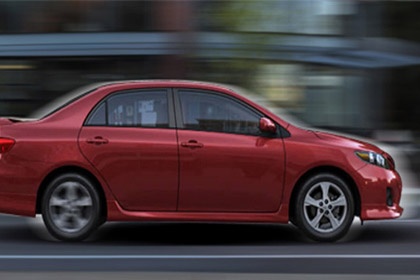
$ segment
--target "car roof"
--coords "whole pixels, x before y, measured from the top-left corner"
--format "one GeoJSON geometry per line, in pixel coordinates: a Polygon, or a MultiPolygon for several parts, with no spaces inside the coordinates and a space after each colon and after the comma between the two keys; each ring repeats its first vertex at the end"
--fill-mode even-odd
{"type": "Polygon", "coordinates": [[[190,87],[206,88],[223,89],[233,91],[233,89],[226,85],[219,83],[199,81],[189,80],[165,79],[146,79],[144,80],[127,80],[111,81],[99,83],[92,84],[92,89],[97,89],[105,87],[123,84],[137,85],[146,86],[151,86],[156,87],[154,86],[165,87],[181,87],[185,86],[190,87]]]}

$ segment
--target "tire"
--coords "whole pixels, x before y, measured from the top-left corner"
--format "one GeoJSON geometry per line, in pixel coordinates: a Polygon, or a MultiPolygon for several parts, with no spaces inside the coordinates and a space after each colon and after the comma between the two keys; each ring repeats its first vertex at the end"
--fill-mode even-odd
{"type": "Polygon", "coordinates": [[[339,177],[330,173],[321,173],[313,176],[306,180],[300,187],[295,201],[294,214],[294,221],[299,228],[309,237],[314,240],[329,242],[335,241],[343,237],[348,231],[353,221],[355,210],[354,199],[351,191],[347,183],[339,177]]]}
{"type": "Polygon", "coordinates": [[[43,193],[41,211],[43,219],[47,229],[52,236],[63,241],[80,241],[85,239],[95,231],[100,226],[103,219],[101,216],[101,208],[100,197],[93,183],[84,176],[76,173],[66,173],[58,176],[50,182],[43,193]]]}

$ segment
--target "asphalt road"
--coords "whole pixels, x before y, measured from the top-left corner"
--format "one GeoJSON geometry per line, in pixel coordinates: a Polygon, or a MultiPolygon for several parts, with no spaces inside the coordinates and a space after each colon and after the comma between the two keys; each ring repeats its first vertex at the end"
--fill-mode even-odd
{"type": "Polygon", "coordinates": [[[0,216],[0,271],[93,271],[192,272],[247,273],[305,273],[332,274],[390,274],[399,275],[420,274],[420,220],[405,220],[368,222],[363,226],[355,222],[349,235],[342,241],[335,243],[319,243],[308,240],[292,225],[230,224],[146,223],[109,223],[104,226],[88,241],[76,243],[64,243],[51,240],[42,224],[31,219],[9,216],[0,216]]]}

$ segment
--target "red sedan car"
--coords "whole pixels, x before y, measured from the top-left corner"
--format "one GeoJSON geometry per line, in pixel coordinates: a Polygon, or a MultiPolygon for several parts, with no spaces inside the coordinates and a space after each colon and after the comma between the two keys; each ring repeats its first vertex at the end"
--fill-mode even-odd
{"type": "Polygon", "coordinates": [[[0,118],[0,212],[32,217],[41,212],[47,228],[54,237],[63,240],[80,240],[85,238],[106,221],[192,221],[293,223],[311,238],[322,241],[338,240],[347,232],[355,215],[364,220],[398,218],[403,211],[399,205],[402,184],[391,157],[375,146],[354,140],[329,134],[300,129],[286,122],[270,112],[226,87],[212,84],[183,81],[126,81],[94,85],[70,94],[32,120],[0,118]]]}

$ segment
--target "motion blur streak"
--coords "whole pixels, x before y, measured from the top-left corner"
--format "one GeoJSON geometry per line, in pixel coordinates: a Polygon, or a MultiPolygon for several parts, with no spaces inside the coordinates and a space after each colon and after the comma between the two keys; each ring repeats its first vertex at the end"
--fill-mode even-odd
{"type": "Polygon", "coordinates": [[[209,280],[217,279],[232,280],[252,280],[257,279],[266,280],[289,279],[296,280],[300,279],[317,280],[333,280],[337,279],[348,280],[358,279],[375,280],[380,279],[382,280],[397,279],[405,280],[418,279],[414,276],[408,276],[400,275],[396,276],[382,275],[378,276],[372,275],[349,275],[327,274],[317,274],[313,275],[303,274],[247,274],[218,273],[216,274],[200,273],[137,273],[139,272],[112,273],[88,272],[90,273],[72,272],[64,275],[56,272],[33,273],[29,274],[21,273],[0,273],[0,278],[13,280],[17,279],[22,280],[55,280],[59,278],[62,280],[83,279],[99,280],[112,280],[116,279],[135,280],[141,280],[145,279],[150,280],[165,280],[169,279],[178,280],[192,279],[209,280]]]}
{"type": "Polygon", "coordinates": [[[416,255],[412,254],[398,254],[382,255],[374,254],[376,255],[366,254],[301,254],[297,255],[291,254],[285,255],[0,255],[0,259],[43,259],[41,260],[50,259],[103,259],[290,259],[308,259],[312,258],[323,259],[333,259],[335,258],[350,259],[420,259],[420,254],[416,255]]]}

